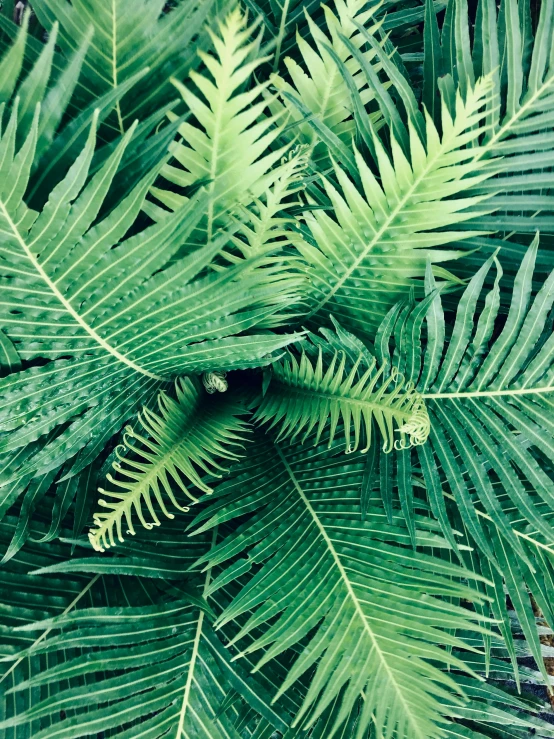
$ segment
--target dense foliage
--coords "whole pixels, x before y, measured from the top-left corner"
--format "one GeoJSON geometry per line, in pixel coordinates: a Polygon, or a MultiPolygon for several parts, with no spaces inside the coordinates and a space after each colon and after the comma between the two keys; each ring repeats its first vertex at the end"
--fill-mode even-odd
{"type": "Polygon", "coordinates": [[[554,736],[554,713],[550,704],[554,620],[554,0],[464,1],[283,0],[34,0],[30,3],[0,2],[0,587],[1,735],[7,739],[162,739],[509,739],[554,736]]]}

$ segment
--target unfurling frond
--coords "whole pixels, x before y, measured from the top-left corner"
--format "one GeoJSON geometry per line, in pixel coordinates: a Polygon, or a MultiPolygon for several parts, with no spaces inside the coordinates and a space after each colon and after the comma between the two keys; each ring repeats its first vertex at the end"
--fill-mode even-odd
{"type": "Polygon", "coordinates": [[[187,378],[176,382],[176,401],[162,391],[158,397],[159,415],[146,408],[137,417],[144,434],[129,426],[125,429],[124,442],[116,451],[117,460],[112,464],[117,475],[108,474],[107,479],[116,490],[98,489],[109,500],[99,499],[99,505],[109,509],[109,513],[96,513],[94,519],[95,528],[90,531],[89,540],[98,552],[115,545],[114,532],[121,543],[123,539],[122,527],[125,522],[131,535],[135,533],[132,518],[134,512],[144,527],[148,529],[161,524],[154,507],[155,502],[166,517],[174,518],[165,505],[164,496],[179,510],[189,510],[178,502],[172,487],[178,487],[192,502],[197,502],[197,497],[187,486],[191,485],[208,494],[212,490],[202,478],[202,472],[216,476],[223,470],[215,458],[234,460],[241,456],[232,448],[240,446],[246,424],[238,418],[243,409],[231,402],[208,398],[199,385],[187,378]],[[146,520],[142,506],[147,508],[152,522],[146,520]]]}
{"type": "Polygon", "coordinates": [[[106,442],[159,388],[160,383],[190,373],[266,364],[269,353],[289,342],[267,332],[267,326],[279,323],[276,313],[290,305],[298,282],[281,263],[267,265],[259,255],[215,272],[208,268],[230,240],[225,232],[179,259],[178,253],[201,216],[208,198],[199,192],[182,207],[154,224],[130,234],[157,171],[154,167],[105,217],[98,216],[135,129],[130,130],[91,178],[90,169],[95,150],[95,126],[91,127],[87,144],[66,175],[50,193],[46,205],[39,214],[27,208],[24,197],[33,161],[40,110],[38,106],[31,130],[20,150],[16,150],[17,112],[14,108],[0,141],[1,174],[0,195],[0,228],[4,246],[0,269],[0,282],[7,298],[0,304],[0,324],[24,362],[41,361],[0,381],[0,431],[11,431],[0,440],[0,454],[27,447],[28,455],[14,454],[14,468],[0,471],[0,481],[11,482],[17,477],[49,472],[81,452],[70,472],[74,475],[96,458],[106,442]],[[265,332],[255,337],[252,330],[261,324],[265,332]]]}
{"type": "Polygon", "coordinates": [[[425,443],[430,429],[429,419],[424,401],[411,382],[407,382],[394,366],[388,373],[386,363],[376,370],[376,359],[366,365],[363,355],[359,356],[350,370],[346,372],[346,354],[336,352],[329,363],[325,362],[321,348],[315,366],[304,352],[299,361],[291,353],[285,361],[274,363],[270,371],[270,383],[255,418],[263,422],[271,421],[271,427],[281,423],[279,438],[295,438],[303,431],[303,442],[317,426],[316,445],[330,417],[331,423],[329,445],[331,447],[339,419],[343,421],[347,453],[356,451],[365,437],[365,452],[372,444],[372,426],[374,421],[383,438],[383,450],[390,451],[393,447],[400,449],[425,443]],[[400,432],[400,439],[394,440],[395,430],[400,432]],[[351,442],[351,431],[355,437],[351,442]]]}

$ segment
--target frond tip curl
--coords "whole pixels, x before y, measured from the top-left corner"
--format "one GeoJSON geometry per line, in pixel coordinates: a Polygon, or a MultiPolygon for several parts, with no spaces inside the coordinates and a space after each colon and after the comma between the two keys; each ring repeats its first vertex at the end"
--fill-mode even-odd
{"type": "Polygon", "coordinates": [[[346,453],[358,450],[363,433],[366,443],[363,453],[370,448],[372,441],[372,427],[375,422],[383,438],[383,451],[390,452],[393,448],[402,449],[425,443],[430,431],[430,421],[423,398],[394,366],[386,373],[387,363],[383,364],[377,370],[375,358],[368,362],[361,354],[348,372],[346,368],[346,352],[336,351],[325,369],[324,354],[320,348],[315,366],[304,352],[298,362],[292,353],[285,360],[272,365],[269,385],[263,401],[255,416],[262,422],[271,421],[271,427],[282,424],[278,438],[295,438],[303,431],[303,443],[317,425],[315,444],[319,443],[324,428],[330,418],[329,447],[333,441],[338,422],[342,418],[345,433],[346,453]],[[400,439],[394,439],[395,431],[400,432],[400,439]],[[355,437],[351,443],[352,429],[355,437]]]}
{"type": "Polygon", "coordinates": [[[107,474],[107,480],[122,491],[117,492],[99,488],[99,492],[113,500],[99,499],[99,505],[110,510],[106,513],[95,513],[94,518],[95,529],[89,531],[89,540],[96,551],[115,545],[114,530],[122,543],[122,523],[125,518],[129,534],[135,534],[132,518],[133,509],[146,530],[161,525],[153,505],[152,496],[165,516],[171,519],[175,516],[166,509],[164,493],[178,510],[187,511],[189,507],[179,504],[172,488],[179,487],[193,503],[198,500],[186,485],[190,483],[204,493],[212,493],[211,489],[202,478],[201,471],[216,477],[224,469],[215,461],[215,457],[236,461],[240,455],[229,448],[241,444],[246,423],[237,417],[244,411],[237,404],[218,398],[209,398],[199,385],[187,377],[175,382],[176,400],[161,391],[158,396],[159,415],[146,408],[137,417],[146,434],[139,433],[130,426],[126,427],[122,443],[115,451],[117,459],[112,465],[118,477],[107,474]],[[147,521],[142,510],[143,502],[147,508],[152,521],[147,521]]]}

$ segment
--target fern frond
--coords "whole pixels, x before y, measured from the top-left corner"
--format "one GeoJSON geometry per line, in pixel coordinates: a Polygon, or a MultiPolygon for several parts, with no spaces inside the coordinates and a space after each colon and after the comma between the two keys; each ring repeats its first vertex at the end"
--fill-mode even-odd
{"type": "MultiPolygon", "coordinates": [[[[348,146],[351,142],[356,128],[352,113],[353,106],[349,88],[328,50],[329,45],[337,56],[346,66],[359,93],[362,106],[369,106],[375,99],[375,92],[363,73],[359,60],[354,57],[343,41],[344,36],[359,50],[364,46],[365,41],[356,24],[369,25],[371,32],[375,32],[383,22],[372,22],[372,16],[378,6],[367,8],[365,0],[334,0],[333,6],[323,5],[324,21],[320,26],[305,12],[309,33],[315,45],[315,50],[297,30],[295,51],[299,52],[302,65],[289,55],[284,60],[291,83],[277,73],[272,80],[281,97],[281,102],[274,101],[270,107],[276,113],[286,109],[285,123],[291,128],[288,134],[295,142],[308,146],[313,160],[321,167],[329,161],[325,146],[320,143],[315,129],[307,122],[303,122],[304,115],[293,101],[299,100],[309,113],[348,146]],[[329,36],[323,30],[326,25],[329,36]]],[[[374,50],[366,48],[361,52],[366,63],[371,64],[377,74],[381,68],[374,50]]],[[[384,117],[378,109],[368,115],[377,130],[384,117]]]]}
{"type": "MultiPolygon", "coordinates": [[[[10,658],[34,663],[42,659],[45,668],[17,681],[6,698],[16,701],[20,709],[3,718],[0,727],[5,732],[32,729],[33,737],[44,739],[57,734],[61,737],[78,737],[98,731],[111,731],[118,736],[131,738],[147,731],[151,737],[174,736],[205,736],[211,739],[240,739],[233,725],[239,711],[230,705],[222,713],[218,710],[231,689],[219,662],[227,657],[223,648],[216,653],[212,645],[214,637],[205,602],[181,592],[179,599],[165,597],[165,602],[153,604],[146,593],[135,580],[135,589],[129,588],[132,605],[103,605],[83,607],[46,620],[25,624],[20,640],[39,634],[28,651],[10,658]],[[64,687],[53,695],[48,693],[55,686],[64,687]],[[45,693],[37,688],[45,685],[45,693]]],[[[163,595],[151,590],[154,597],[163,595]]]]}
{"type": "Polygon", "coordinates": [[[425,271],[427,259],[434,263],[460,256],[460,252],[434,249],[477,233],[450,229],[489,209],[483,198],[466,196],[469,189],[488,178],[470,144],[476,140],[482,130],[483,107],[491,91],[490,80],[481,80],[464,101],[458,95],[454,119],[444,103],[442,111],[443,133],[441,138],[430,117],[426,118],[427,145],[423,146],[413,125],[409,123],[410,159],[406,158],[398,142],[391,132],[392,162],[379,140],[374,138],[380,177],[380,182],[358,152],[354,151],[362,192],[339,166],[335,166],[335,174],[342,193],[328,180],[324,181],[325,190],[334,210],[334,217],[323,210],[315,210],[304,215],[312,237],[311,244],[297,235],[295,242],[307,265],[306,270],[311,289],[307,317],[312,323],[324,319],[331,312],[341,324],[363,336],[375,330],[388,310],[425,271]]]}
{"type": "MultiPolygon", "coordinates": [[[[275,697],[279,697],[312,669],[316,671],[292,727],[305,720],[304,730],[312,726],[330,704],[341,703],[324,735],[330,739],[341,729],[363,690],[364,701],[354,737],[362,737],[372,721],[402,739],[437,739],[443,735],[440,700],[458,692],[453,680],[436,666],[449,663],[453,656],[438,646],[458,642],[454,632],[457,627],[471,631],[475,614],[456,605],[458,595],[473,601],[481,599],[461,581],[468,572],[430,553],[411,550],[408,532],[397,512],[389,524],[381,506],[372,507],[366,521],[359,520],[359,492],[364,472],[364,457],[357,452],[345,457],[336,443],[331,453],[326,445],[280,445],[269,434],[248,450],[247,458],[215,492],[216,500],[197,517],[198,533],[241,515],[250,514],[249,519],[200,559],[213,567],[233,559],[207,590],[209,598],[229,582],[241,577],[239,592],[215,623],[219,629],[234,621],[237,629],[231,644],[243,645],[238,657],[262,651],[256,670],[296,644],[299,653],[284,682],[278,686],[275,697]]],[[[434,533],[433,523],[421,517],[420,545],[446,547],[446,542],[434,533]]],[[[455,669],[464,669],[462,661],[456,660],[455,669]]]]}
{"type": "Polygon", "coordinates": [[[411,383],[406,383],[394,366],[388,373],[385,363],[376,371],[376,359],[366,366],[360,354],[350,371],[346,372],[346,353],[335,353],[330,362],[324,362],[321,347],[315,366],[304,352],[299,361],[290,353],[286,360],[274,363],[269,371],[269,385],[254,418],[262,422],[271,422],[269,428],[280,425],[278,440],[289,438],[293,440],[304,431],[302,442],[317,428],[314,443],[318,444],[324,429],[331,419],[329,446],[332,445],[338,422],[343,421],[347,453],[356,451],[365,438],[365,447],[362,451],[367,452],[372,443],[372,428],[374,421],[383,439],[383,450],[388,451],[425,443],[429,432],[429,418],[422,398],[411,383]],[[400,439],[395,439],[395,431],[400,432],[400,439]]]}
{"type": "Polygon", "coordinates": [[[184,77],[199,61],[194,50],[208,46],[209,39],[203,25],[212,13],[223,10],[224,4],[206,0],[199,3],[194,0],[185,0],[164,13],[164,4],[156,0],[117,0],[70,3],[65,0],[37,0],[32,7],[45,29],[57,21],[60,25],[59,44],[64,55],[69,58],[86,37],[92,38],[84,60],[79,95],[82,107],[123,85],[138,72],[145,72],[142,85],[116,103],[116,111],[109,125],[119,133],[126,131],[136,118],[143,119],[166,102],[172,91],[170,76],[184,77]]]}
{"type": "MultiPolygon", "coordinates": [[[[427,444],[417,450],[417,461],[408,455],[404,460],[409,478],[419,466],[432,509],[449,541],[453,541],[452,528],[465,528],[468,543],[483,562],[481,568],[495,579],[495,618],[504,613],[507,619],[501,572],[537,664],[542,668],[541,649],[528,597],[519,586],[524,581],[544,610],[546,620],[553,625],[554,615],[540,577],[551,578],[551,559],[554,554],[554,486],[548,461],[554,454],[554,429],[551,410],[554,397],[554,336],[549,318],[554,301],[554,272],[549,276],[533,298],[533,273],[539,241],[537,237],[529,248],[517,274],[507,317],[502,317],[501,329],[496,329],[500,307],[498,279],[487,294],[479,318],[475,314],[489,272],[497,260],[491,256],[472,279],[460,299],[452,332],[446,340],[441,298],[436,294],[426,318],[427,343],[424,351],[417,349],[422,328],[421,316],[414,322],[413,311],[397,314],[382,336],[382,346],[387,348],[382,359],[387,359],[389,342],[394,335],[396,363],[413,380],[426,403],[432,427],[427,444]]],[[[429,272],[428,290],[434,286],[429,272]]],[[[504,634],[509,644],[511,638],[508,630],[504,634]]]]}
{"type": "Polygon", "coordinates": [[[123,522],[127,525],[129,534],[135,534],[132,518],[134,512],[146,530],[161,524],[153,505],[155,500],[165,517],[174,518],[165,505],[164,496],[178,509],[186,512],[189,507],[180,505],[173,491],[174,485],[194,503],[197,499],[188,484],[207,494],[212,490],[202,478],[201,472],[218,477],[223,469],[215,459],[237,460],[240,456],[233,448],[241,445],[246,424],[237,417],[244,411],[236,403],[208,398],[199,384],[185,378],[175,383],[176,401],[162,391],[158,397],[159,415],[146,408],[138,416],[139,431],[130,426],[126,428],[120,449],[116,451],[117,460],[112,465],[118,476],[107,474],[107,480],[116,490],[99,488],[99,492],[108,499],[100,498],[99,504],[110,510],[106,513],[96,513],[94,517],[95,528],[89,532],[89,541],[98,552],[115,545],[114,532],[119,541],[123,541],[123,522]],[[151,523],[144,517],[143,506],[149,511],[151,523]]]}
{"type": "MultiPolygon", "coordinates": [[[[554,101],[554,69],[550,52],[554,42],[554,21],[550,2],[541,3],[535,38],[530,33],[530,24],[523,3],[508,3],[499,10],[492,0],[479,0],[474,43],[470,43],[467,3],[451,2],[442,30],[442,55],[437,32],[433,48],[428,47],[427,83],[428,95],[435,91],[438,79],[445,75],[454,83],[449,86],[451,103],[453,91],[458,84],[462,90],[471,89],[475,76],[488,74],[494,87],[494,96],[487,101],[487,128],[481,138],[478,156],[482,161],[484,170],[494,175],[474,189],[474,193],[492,196],[489,202],[496,212],[492,215],[484,215],[471,222],[474,227],[511,234],[554,231],[554,203],[549,193],[552,181],[551,167],[554,161],[554,133],[552,129],[552,108],[554,101]],[[495,162],[486,162],[492,157],[498,158],[495,162]]],[[[505,265],[515,261],[516,269],[522,249],[508,245],[500,254],[505,265]]],[[[427,21],[429,27],[437,21],[430,14],[427,21]]],[[[491,252],[497,244],[485,244],[491,252]]]]}
{"type": "MultiPolygon", "coordinates": [[[[236,215],[237,221],[237,230],[233,236],[232,243],[244,258],[263,252],[272,247],[277,247],[281,250],[290,244],[290,231],[298,224],[291,213],[303,205],[296,195],[304,189],[303,178],[308,161],[303,149],[296,149],[283,159],[276,180],[258,197],[252,197],[248,207],[239,207],[236,215]]],[[[236,262],[238,257],[228,256],[230,260],[236,262]]]]}
{"type": "MultiPolygon", "coordinates": [[[[218,32],[210,32],[215,53],[199,52],[207,70],[201,74],[192,71],[190,77],[198,91],[199,95],[176,79],[174,83],[191,113],[191,117],[179,126],[180,141],[175,142],[171,150],[177,164],[165,165],[161,173],[169,183],[183,187],[205,182],[208,195],[207,208],[200,224],[202,235],[195,238],[212,239],[218,227],[228,225],[228,212],[261,196],[278,176],[279,168],[275,166],[288,148],[276,146],[281,126],[278,116],[266,115],[267,101],[261,97],[269,82],[253,83],[246,92],[243,86],[252,79],[257,68],[268,59],[259,57],[257,40],[249,41],[257,26],[248,26],[246,17],[237,7],[218,27],[218,32]]],[[[166,207],[174,210],[186,201],[186,196],[156,187],[150,191],[166,207]]],[[[163,211],[151,203],[146,209],[152,217],[159,218],[163,211]]]]}

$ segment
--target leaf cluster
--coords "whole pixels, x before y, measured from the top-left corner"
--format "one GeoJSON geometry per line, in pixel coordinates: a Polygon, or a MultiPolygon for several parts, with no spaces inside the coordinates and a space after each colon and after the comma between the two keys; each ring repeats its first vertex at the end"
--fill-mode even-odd
{"type": "Polygon", "coordinates": [[[506,739],[554,736],[549,660],[554,622],[554,217],[554,1],[478,0],[474,19],[465,0],[370,4],[362,0],[243,0],[33,0],[26,9],[4,1],[0,9],[0,657],[0,732],[11,739],[78,739],[82,737],[238,739],[506,739]]]}

